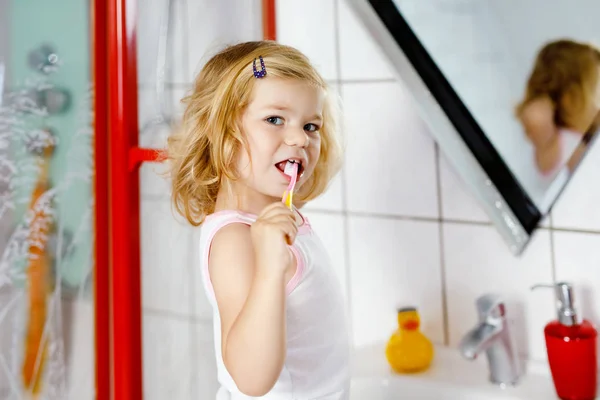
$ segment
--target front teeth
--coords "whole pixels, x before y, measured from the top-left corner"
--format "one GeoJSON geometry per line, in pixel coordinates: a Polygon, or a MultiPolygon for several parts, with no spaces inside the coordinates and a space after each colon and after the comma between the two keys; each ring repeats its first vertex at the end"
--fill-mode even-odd
{"type": "Polygon", "coordinates": [[[293,176],[295,172],[296,174],[298,171],[295,166],[296,163],[291,161],[292,160],[288,160],[285,166],[284,173],[289,176],[293,176]]]}
{"type": "MultiPolygon", "coordinates": [[[[284,173],[289,176],[292,176],[293,172],[294,164],[298,164],[298,169],[297,171],[298,173],[302,165],[301,161],[296,160],[292,159],[288,159],[285,168],[284,173]]],[[[304,172],[303,170],[298,176],[298,177],[302,177],[302,176],[304,172]]]]}

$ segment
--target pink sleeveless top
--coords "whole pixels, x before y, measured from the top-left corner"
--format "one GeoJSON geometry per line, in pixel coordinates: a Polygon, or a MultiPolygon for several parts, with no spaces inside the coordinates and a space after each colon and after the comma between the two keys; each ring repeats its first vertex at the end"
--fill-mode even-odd
{"type": "MultiPolygon", "coordinates": [[[[340,285],[331,265],[327,252],[306,218],[302,217],[304,222],[299,228],[299,233],[291,249],[296,257],[297,265],[296,273],[287,284],[286,323],[286,358],[282,372],[272,390],[260,399],[269,400],[349,400],[350,375],[349,368],[349,357],[350,345],[347,326],[347,312],[340,285]]],[[[255,399],[241,393],[224,365],[221,350],[221,325],[217,304],[209,275],[208,262],[211,243],[216,233],[225,226],[233,223],[252,224],[256,219],[255,215],[234,211],[221,211],[207,217],[201,228],[200,251],[200,264],[205,292],[213,310],[214,346],[220,388],[217,394],[217,400],[238,400],[255,399]]]]}

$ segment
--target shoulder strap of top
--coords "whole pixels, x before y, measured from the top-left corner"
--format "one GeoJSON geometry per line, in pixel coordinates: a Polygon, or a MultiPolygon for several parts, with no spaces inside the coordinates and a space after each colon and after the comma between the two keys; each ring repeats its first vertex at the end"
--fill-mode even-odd
{"type": "MultiPolygon", "coordinates": [[[[211,283],[208,265],[209,265],[210,249],[213,240],[218,231],[228,225],[235,223],[240,223],[250,225],[256,220],[256,216],[252,214],[231,210],[217,212],[208,216],[202,225],[202,230],[200,242],[200,257],[203,280],[207,292],[214,300],[214,290],[211,283]]],[[[296,272],[285,288],[288,295],[299,283],[303,274],[304,268],[304,258],[296,245],[292,245],[291,250],[297,260],[296,272]]]]}
{"type": "Polygon", "coordinates": [[[201,227],[200,243],[200,263],[203,282],[208,295],[214,299],[214,290],[210,278],[208,266],[211,246],[213,240],[218,231],[228,225],[235,223],[240,223],[250,225],[254,222],[255,218],[254,216],[234,210],[226,210],[217,212],[207,216],[201,227]]]}

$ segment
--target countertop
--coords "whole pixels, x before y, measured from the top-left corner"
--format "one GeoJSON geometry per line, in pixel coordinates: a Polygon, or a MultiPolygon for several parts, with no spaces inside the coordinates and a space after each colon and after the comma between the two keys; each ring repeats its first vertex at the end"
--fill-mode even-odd
{"type": "Polygon", "coordinates": [[[422,373],[399,376],[391,370],[385,358],[385,342],[355,349],[353,353],[352,366],[353,378],[399,378],[420,381],[424,384],[435,382],[443,387],[452,387],[466,392],[488,393],[493,398],[502,398],[532,400],[542,400],[557,399],[547,364],[531,362],[523,366],[525,372],[517,386],[501,387],[490,382],[488,378],[489,370],[485,354],[474,361],[465,360],[456,349],[442,346],[436,346],[434,360],[430,369],[422,373]]]}

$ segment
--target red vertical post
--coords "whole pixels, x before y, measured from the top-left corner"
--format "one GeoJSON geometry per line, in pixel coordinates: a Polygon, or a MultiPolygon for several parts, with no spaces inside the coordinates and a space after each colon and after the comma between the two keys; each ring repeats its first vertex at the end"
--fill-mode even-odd
{"type": "Polygon", "coordinates": [[[110,336],[109,281],[109,254],[108,231],[109,227],[108,190],[108,107],[107,99],[108,95],[107,54],[107,8],[104,0],[94,0],[93,5],[93,10],[91,14],[93,46],[93,77],[94,99],[93,103],[94,111],[94,185],[93,191],[95,210],[95,245],[94,286],[95,328],[95,356],[96,366],[95,373],[96,399],[109,400],[111,384],[110,373],[110,336]]]}
{"type": "Polygon", "coordinates": [[[142,356],[140,256],[139,211],[139,177],[137,169],[129,170],[129,151],[138,146],[138,130],[136,44],[136,19],[135,0],[108,0],[108,89],[110,133],[109,138],[109,179],[111,280],[112,350],[113,400],[142,400],[142,356]]]}
{"type": "Polygon", "coordinates": [[[262,5],[263,31],[263,38],[266,40],[276,40],[276,9],[275,0],[263,0],[262,5]]]}

